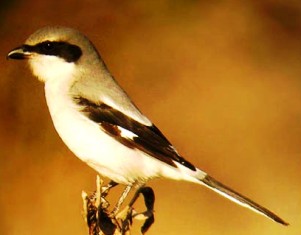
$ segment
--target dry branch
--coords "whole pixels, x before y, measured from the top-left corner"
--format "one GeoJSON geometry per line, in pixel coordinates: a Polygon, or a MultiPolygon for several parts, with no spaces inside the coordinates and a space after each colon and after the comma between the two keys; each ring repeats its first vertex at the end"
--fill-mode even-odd
{"type": "Polygon", "coordinates": [[[83,191],[82,194],[84,210],[84,214],[88,227],[89,231],[89,235],[129,235],[133,223],[133,219],[144,220],[144,223],[140,229],[142,234],[145,234],[146,232],[154,222],[154,204],[155,198],[153,190],[149,187],[142,187],[137,190],[134,196],[130,202],[122,211],[117,214],[113,213],[108,209],[110,205],[106,198],[108,196],[110,187],[103,186],[103,180],[102,182],[98,176],[97,178],[97,190],[89,195],[83,191]],[[147,210],[144,212],[139,213],[134,210],[133,206],[141,193],[144,198],[144,203],[147,210]]]}

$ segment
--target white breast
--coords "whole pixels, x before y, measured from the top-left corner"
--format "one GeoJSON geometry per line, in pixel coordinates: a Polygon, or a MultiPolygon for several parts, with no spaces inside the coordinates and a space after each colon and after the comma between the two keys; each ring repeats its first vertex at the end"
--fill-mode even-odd
{"type": "Polygon", "coordinates": [[[150,178],[158,176],[160,167],[157,166],[158,162],[136,150],[126,147],[102,131],[97,123],[93,122],[81,113],[76,105],[71,99],[68,94],[68,78],[64,81],[51,80],[45,83],[45,94],[50,113],[56,130],[64,142],[74,154],[101,174],[117,182],[127,184],[133,183],[136,181],[145,181],[150,178]]]}

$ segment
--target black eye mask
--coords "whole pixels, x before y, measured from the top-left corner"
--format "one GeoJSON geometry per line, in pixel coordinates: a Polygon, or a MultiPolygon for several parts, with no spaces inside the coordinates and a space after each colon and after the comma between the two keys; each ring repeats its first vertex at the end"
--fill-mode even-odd
{"type": "Polygon", "coordinates": [[[39,54],[57,56],[63,59],[67,62],[74,62],[78,61],[82,54],[82,52],[81,48],[75,45],[67,43],[68,42],[54,41],[45,41],[40,43],[33,46],[27,45],[26,44],[22,46],[24,52],[35,52],[39,54]]]}

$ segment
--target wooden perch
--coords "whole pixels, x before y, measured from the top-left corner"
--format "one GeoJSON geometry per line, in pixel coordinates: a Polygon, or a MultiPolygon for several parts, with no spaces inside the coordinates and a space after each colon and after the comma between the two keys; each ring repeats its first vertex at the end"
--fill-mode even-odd
{"type": "Polygon", "coordinates": [[[83,191],[82,194],[84,210],[84,214],[88,227],[89,231],[89,235],[129,235],[131,227],[133,223],[133,219],[144,220],[144,223],[140,229],[142,234],[145,234],[146,232],[154,222],[154,206],[155,196],[152,188],[148,187],[142,187],[137,190],[134,196],[128,205],[120,212],[116,214],[108,210],[110,204],[106,199],[110,189],[113,186],[103,186],[103,182],[97,175],[97,190],[89,195],[83,191]],[[134,210],[133,206],[141,193],[144,198],[144,203],[147,210],[144,212],[139,213],[134,210]]]}

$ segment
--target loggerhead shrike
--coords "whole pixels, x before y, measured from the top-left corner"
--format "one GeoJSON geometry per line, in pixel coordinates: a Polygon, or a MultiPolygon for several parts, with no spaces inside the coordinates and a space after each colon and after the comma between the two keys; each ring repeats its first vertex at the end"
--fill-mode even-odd
{"type": "Polygon", "coordinates": [[[14,49],[8,53],[7,57],[11,59],[27,59],[33,73],[41,81],[45,83],[45,94],[47,103],[55,128],[59,135],[72,152],[79,158],[102,175],[107,177],[117,183],[126,185],[128,190],[133,186],[141,186],[149,180],[154,178],[161,177],[177,180],[183,180],[205,186],[240,205],[244,206],[281,224],[286,225],[289,224],[272,212],[226,186],[221,183],[183,158],[154,124],[145,116],[139,110],[111,75],[96,49],[87,37],[76,30],[64,27],[45,27],[32,34],[23,45],[14,49]]]}

